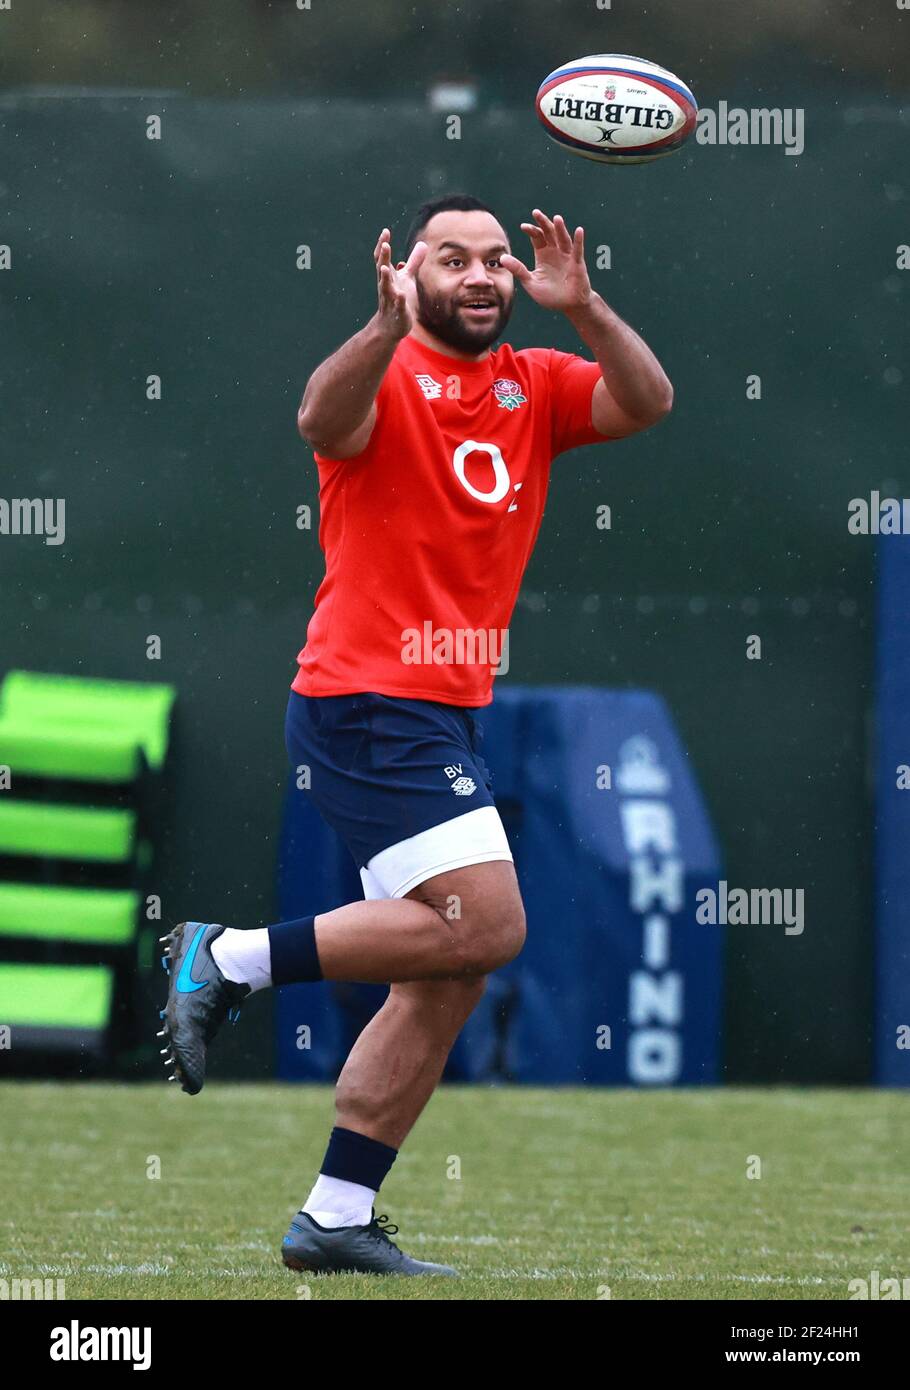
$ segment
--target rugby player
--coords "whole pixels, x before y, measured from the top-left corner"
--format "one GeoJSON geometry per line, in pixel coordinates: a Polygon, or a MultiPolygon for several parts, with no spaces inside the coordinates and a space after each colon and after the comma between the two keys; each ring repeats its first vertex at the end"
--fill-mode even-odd
{"type": "Polygon", "coordinates": [[[422,205],[410,226],[404,259],[393,265],[390,232],[384,227],[374,248],[379,307],[367,324],[312,372],[298,412],[299,433],[314,449],[320,484],[320,539],[326,566],[288,702],[286,738],[291,767],[310,769],[309,797],[350,848],[360,870],[365,899],[304,919],[243,931],[205,923],[181,923],[165,940],[170,983],[163,1035],[174,1078],[192,1095],[204,1085],[206,1046],[248,993],[265,987],[319,980],[391,983],[387,1000],[360,1034],[337,1081],[335,1123],[316,1182],[283,1242],[283,1261],[296,1270],[452,1275],[451,1267],[409,1258],[388,1238],[397,1230],[374,1211],[379,1187],[439,1081],[448,1053],[483,991],[486,976],[518,955],[525,938],[525,916],[509,845],[495,804],[473,711],[490,703],[495,666],[541,521],[552,459],[570,448],[628,437],[658,422],[672,408],[672,386],[652,352],[592,288],[585,263],[583,231],[537,209],[521,227],[531,240],[533,270],[514,257],[502,222],[477,198],[454,194],[422,205]],[[548,348],[493,348],[509,321],[518,284],[540,308],[566,317],[595,360],[548,348]]]}

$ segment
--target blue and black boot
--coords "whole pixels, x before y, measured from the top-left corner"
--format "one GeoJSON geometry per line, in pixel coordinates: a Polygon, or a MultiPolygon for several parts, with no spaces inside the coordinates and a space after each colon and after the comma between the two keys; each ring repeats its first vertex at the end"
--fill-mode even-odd
{"type": "Polygon", "coordinates": [[[445,1265],[415,1260],[402,1252],[388,1237],[398,1232],[398,1227],[389,1223],[385,1215],[377,1217],[374,1212],[371,1221],[365,1225],[323,1229],[307,1212],[299,1211],[292,1221],[289,1230],[282,1243],[283,1264],[292,1269],[323,1273],[363,1272],[376,1274],[457,1276],[457,1270],[445,1265]]]}
{"type": "Polygon", "coordinates": [[[168,1080],[178,1080],[185,1092],[194,1095],[201,1091],[205,1078],[206,1048],[226,1018],[236,1022],[241,1001],[250,993],[250,986],[228,981],[211,955],[211,944],[225,929],[222,925],[185,922],[179,924],[166,936],[160,939],[166,949],[161,961],[169,976],[168,1002],[160,1015],[165,1024],[157,1037],[165,1039],[167,1045],[162,1050],[166,1066],[173,1064],[174,1071],[168,1080]]]}

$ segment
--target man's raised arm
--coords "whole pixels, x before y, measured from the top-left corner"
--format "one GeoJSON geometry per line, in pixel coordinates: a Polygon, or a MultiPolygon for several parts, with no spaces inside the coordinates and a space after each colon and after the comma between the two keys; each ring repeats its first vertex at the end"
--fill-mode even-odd
{"type": "Polygon", "coordinates": [[[331,458],[348,458],[361,452],[368,444],[376,419],[376,396],[399,341],[410,332],[415,317],[417,297],[415,276],[427,252],[426,242],[417,242],[406,265],[397,271],[391,264],[390,229],[383,229],[373,253],[377,272],[378,308],[372,319],[313,372],[307,384],[297,415],[298,432],[320,453],[331,458]]]}
{"type": "Polygon", "coordinates": [[[603,378],[597,382],[592,393],[591,419],[594,429],[606,437],[616,439],[644,430],[662,419],[672,409],[673,388],[657,359],[638,334],[616,314],[592,288],[584,260],[584,231],[580,225],[572,236],[560,213],[552,220],[539,209],[532,210],[536,224],[521,223],[533,243],[536,264],[533,273],[512,255],[503,255],[500,262],[515,275],[533,300],[543,307],[563,312],[594,353],[603,378]]]}

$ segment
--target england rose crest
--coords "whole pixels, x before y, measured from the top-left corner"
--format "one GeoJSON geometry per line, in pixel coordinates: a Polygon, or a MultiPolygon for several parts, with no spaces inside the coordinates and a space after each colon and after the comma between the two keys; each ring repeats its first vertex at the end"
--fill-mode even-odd
{"type": "Polygon", "coordinates": [[[527,397],[522,394],[520,383],[510,379],[500,378],[493,382],[492,389],[497,398],[499,406],[511,411],[518,408],[527,401],[527,397]]]}

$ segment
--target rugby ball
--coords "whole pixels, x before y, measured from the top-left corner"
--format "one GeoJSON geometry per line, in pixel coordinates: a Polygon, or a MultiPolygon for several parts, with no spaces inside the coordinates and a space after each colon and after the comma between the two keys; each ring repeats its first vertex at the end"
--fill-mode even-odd
{"type": "Polygon", "coordinates": [[[549,74],[541,84],[536,97],[536,112],[547,134],[568,151],[596,161],[617,164],[635,164],[653,161],[677,150],[695,128],[698,106],[688,86],[667,69],[649,61],[622,54],[596,54],[566,63],[549,74]]]}

